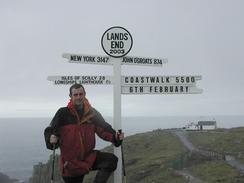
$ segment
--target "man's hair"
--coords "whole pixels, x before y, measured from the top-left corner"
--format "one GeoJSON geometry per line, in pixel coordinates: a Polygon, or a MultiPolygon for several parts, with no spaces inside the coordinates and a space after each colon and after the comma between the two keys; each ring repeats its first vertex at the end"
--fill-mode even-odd
{"type": "Polygon", "coordinates": [[[83,89],[84,93],[86,96],[86,92],[84,86],[80,84],[76,83],[72,85],[69,90],[69,95],[71,98],[72,94],[72,89],[84,88],[83,89]]]}

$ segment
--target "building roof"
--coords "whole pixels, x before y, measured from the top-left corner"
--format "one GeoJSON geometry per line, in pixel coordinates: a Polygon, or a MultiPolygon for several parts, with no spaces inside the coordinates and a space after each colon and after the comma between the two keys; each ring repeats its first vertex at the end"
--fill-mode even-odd
{"type": "Polygon", "coordinates": [[[207,126],[216,125],[217,122],[215,121],[198,121],[198,125],[206,125],[207,126]]]}

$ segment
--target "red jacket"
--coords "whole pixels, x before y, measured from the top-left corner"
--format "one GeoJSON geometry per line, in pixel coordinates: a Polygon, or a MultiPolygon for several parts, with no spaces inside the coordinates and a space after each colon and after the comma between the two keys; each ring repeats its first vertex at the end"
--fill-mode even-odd
{"type": "Polygon", "coordinates": [[[107,141],[113,142],[115,146],[119,146],[122,143],[115,140],[115,130],[107,123],[104,120],[100,113],[90,106],[89,102],[85,99],[83,114],[78,114],[71,102],[69,102],[68,106],[59,109],[55,115],[49,127],[46,128],[44,133],[47,147],[51,150],[52,146],[49,141],[51,134],[56,134],[59,138],[59,145],[61,152],[61,158],[60,167],[62,176],[77,176],[85,174],[90,170],[93,164],[96,159],[95,140],[95,133],[101,138],[107,141]]]}

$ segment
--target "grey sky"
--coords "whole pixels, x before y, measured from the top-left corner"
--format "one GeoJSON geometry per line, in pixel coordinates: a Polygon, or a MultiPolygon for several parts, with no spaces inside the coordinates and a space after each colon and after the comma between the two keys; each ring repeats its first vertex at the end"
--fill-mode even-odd
{"type": "MultiPolygon", "coordinates": [[[[66,59],[62,58],[62,53],[69,53],[95,55],[105,55],[100,44],[101,37],[105,30],[113,26],[122,26],[131,32],[135,44],[128,56],[155,57],[168,58],[168,63],[161,68],[133,66],[122,66],[122,75],[202,75],[202,80],[197,82],[197,87],[204,90],[202,94],[192,95],[131,95],[122,96],[122,116],[153,115],[215,115],[220,114],[241,115],[244,108],[244,65],[243,61],[244,41],[244,0],[155,0],[127,0],[121,1],[107,0],[81,1],[47,0],[37,1],[25,0],[21,1],[15,0],[0,0],[0,81],[1,85],[0,98],[0,117],[32,117],[53,116],[57,109],[68,102],[68,86],[56,86],[47,80],[47,76],[52,75],[112,75],[112,66],[107,66],[76,64],[68,63],[66,59]]],[[[103,115],[112,115],[113,107],[113,86],[86,86],[88,98],[93,106],[97,108],[103,115]]]]}

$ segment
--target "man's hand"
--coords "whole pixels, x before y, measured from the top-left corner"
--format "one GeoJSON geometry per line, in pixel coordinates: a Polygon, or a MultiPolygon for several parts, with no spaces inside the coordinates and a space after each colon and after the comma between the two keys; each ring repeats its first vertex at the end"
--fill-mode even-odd
{"type": "Polygon", "coordinates": [[[52,134],[50,137],[50,143],[52,144],[56,144],[58,141],[58,137],[52,134]]]}
{"type": "Polygon", "coordinates": [[[118,131],[116,134],[116,140],[118,141],[122,141],[124,138],[124,133],[122,131],[118,131]]]}

